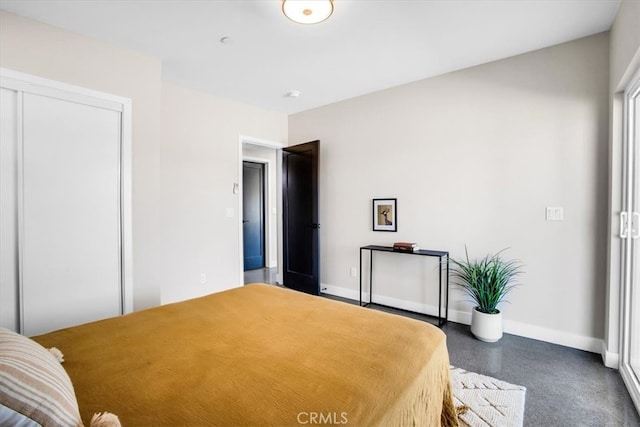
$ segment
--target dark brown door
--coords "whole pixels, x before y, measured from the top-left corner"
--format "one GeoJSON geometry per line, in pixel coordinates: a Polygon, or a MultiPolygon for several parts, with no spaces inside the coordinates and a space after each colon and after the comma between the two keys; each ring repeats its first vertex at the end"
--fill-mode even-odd
{"type": "Polygon", "coordinates": [[[319,234],[318,177],[319,141],[315,141],[288,147],[283,150],[283,256],[284,286],[293,289],[311,294],[318,295],[320,291],[319,268],[319,234]]]}

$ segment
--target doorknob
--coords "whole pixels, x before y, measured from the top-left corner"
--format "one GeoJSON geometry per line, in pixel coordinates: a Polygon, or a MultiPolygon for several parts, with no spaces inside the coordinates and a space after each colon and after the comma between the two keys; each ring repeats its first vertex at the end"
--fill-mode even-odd
{"type": "Polygon", "coordinates": [[[245,223],[249,222],[249,220],[244,220],[244,218],[242,222],[245,223]]]}
{"type": "Polygon", "coordinates": [[[314,229],[318,229],[320,228],[320,224],[315,223],[310,226],[314,229]]]}

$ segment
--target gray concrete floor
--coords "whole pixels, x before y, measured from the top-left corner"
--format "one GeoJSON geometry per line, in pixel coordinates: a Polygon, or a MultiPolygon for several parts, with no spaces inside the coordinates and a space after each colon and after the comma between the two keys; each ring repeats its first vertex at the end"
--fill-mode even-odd
{"type": "MultiPolygon", "coordinates": [[[[474,338],[467,325],[450,322],[441,328],[446,334],[451,364],[457,367],[493,377],[526,387],[524,427],[576,427],[580,426],[607,427],[640,427],[640,418],[618,372],[604,366],[600,355],[518,336],[506,334],[496,343],[485,343],[474,338]]],[[[245,283],[261,282],[275,284],[275,269],[260,269],[245,272],[245,283]]],[[[434,319],[428,316],[377,306],[372,308],[433,323],[434,319]]],[[[328,295],[322,295],[329,298],[353,304],[358,302],[328,295]]]]}
{"type": "Polygon", "coordinates": [[[629,395],[617,370],[609,369],[604,366],[600,355],[539,341],[506,334],[496,343],[485,343],[473,338],[468,326],[450,322],[442,329],[446,333],[451,363],[464,369],[495,377],[527,388],[525,403],[525,426],[640,426],[640,420],[629,395]]]}
{"type": "Polygon", "coordinates": [[[276,279],[277,268],[261,268],[257,269],[244,271],[244,284],[257,283],[277,284],[276,279]]]}
{"type": "MultiPolygon", "coordinates": [[[[507,334],[497,343],[486,343],[473,338],[468,325],[450,322],[441,328],[446,333],[451,365],[526,387],[524,426],[539,427],[564,426],[623,427],[640,427],[640,418],[617,370],[611,369],[604,366],[600,355],[540,341],[507,334]]],[[[373,308],[434,323],[431,317],[383,307],[373,306],[373,308]]]]}

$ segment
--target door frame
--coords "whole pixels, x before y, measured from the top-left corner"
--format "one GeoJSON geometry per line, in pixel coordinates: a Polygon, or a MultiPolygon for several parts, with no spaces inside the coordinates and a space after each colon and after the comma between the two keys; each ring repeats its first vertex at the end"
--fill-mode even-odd
{"type": "MultiPolygon", "coordinates": [[[[120,162],[120,263],[121,277],[120,304],[121,315],[133,312],[134,303],[133,290],[132,195],[132,99],[102,92],[0,67],[0,86],[20,92],[18,103],[22,102],[20,93],[31,93],[98,107],[120,111],[121,129],[120,162]]],[[[18,190],[17,215],[19,227],[18,234],[18,297],[19,331],[21,332],[24,325],[22,303],[22,268],[21,261],[23,257],[21,244],[22,232],[20,225],[23,221],[21,190],[18,190]]],[[[21,163],[21,153],[18,152],[18,169],[21,163]]],[[[20,130],[18,134],[19,144],[23,144],[20,130]]],[[[18,185],[21,186],[19,169],[18,185]]]]}
{"type": "Polygon", "coordinates": [[[640,125],[632,115],[636,112],[633,108],[640,108],[640,68],[631,79],[624,92],[623,99],[623,206],[620,216],[620,228],[622,269],[620,289],[619,352],[619,372],[637,409],[640,409],[640,379],[638,373],[633,371],[630,360],[631,292],[640,292],[640,288],[631,290],[633,285],[640,286],[640,266],[635,264],[635,253],[640,250],[640,246],[637,239],[640,234],[640,223],[632,219],[639,217],[640,200],[636,200],[636,195],[640,193],[637,188],[640,184],[640,171],[636,167],[640,153],[640,125]],[[634,99],[633,105],[630,98],[634,99]]]}
{"type": "MultiPolygon", "coordinates": [[[[274,150],[276,154],[276,165],[267,165],[268,168],[275,167],[276,175],[276,182],[271,182],[265,176],[269,186],[276,185],[276,201],[274,206],[267,200],[265,204],[265,208],[271,217],[272,208],[276,208],[277,216],[276,229],[267,231],[264,233],[272,237],[275,233],[277,240],[277,272],[276,279],[280,284],[282,280],[282,217],[281,213],[282,201],[282,180],[281,165],[282,161],[281,150],[287,145],[283,143],[245,135],[239,135],[238,150],[237,172],[238,180],[233,186],[234,192],[237,197],[237,217],[238,239],[238,282],[239,286],[244,285],[244,253],[242,220],[243,204],[242,196],[243,188],[242,176],[243,176],[243,160],[254,161],[264,163],[266,159],[259,159],[243,156],[243,146],[247,145],[270,149],[274,150]]],[[[264,263],[270,263],[274,260],[267,256],[264,263]]],[[[268,219],[265,223],[265,228],[271,228],[268,219]]],[[[264,175],[268,175],[267,170],[264,175]]]]}

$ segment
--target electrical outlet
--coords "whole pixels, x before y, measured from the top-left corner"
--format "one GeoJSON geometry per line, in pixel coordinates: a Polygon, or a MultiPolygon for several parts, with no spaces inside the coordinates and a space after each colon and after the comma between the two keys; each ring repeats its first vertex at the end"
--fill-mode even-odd
{"type": "Polygon", "coordinates": [[[563,208],[561,207],[546,207],[546,220],[549,221],[562,221],[563,219],[563,208]]]}
{"type": "Polygon", "coordinates": [[[204,285],[207,282],[206,275],[205,273],[201,273],[200,278],[200,284],[204,285]]]}
{"type": "Polygon", "coordinates": [[[351,267],[350,269],[350,273],[351,277],[357,277],[357,268],[355,267],[351,267]]]}

